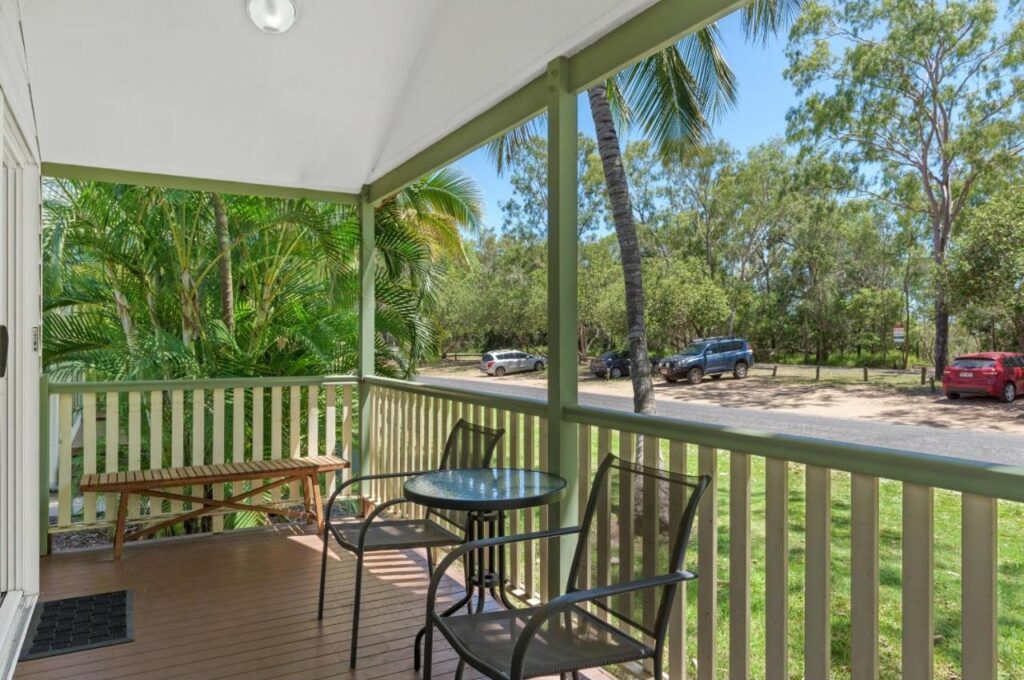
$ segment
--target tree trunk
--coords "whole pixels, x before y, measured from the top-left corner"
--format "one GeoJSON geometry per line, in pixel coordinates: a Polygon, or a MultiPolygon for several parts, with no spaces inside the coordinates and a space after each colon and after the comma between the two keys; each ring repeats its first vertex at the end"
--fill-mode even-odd
{"type": "Polygon", "coordinates": [[[946,302],[945,291],[941,283],[937,288],[935,302],[935,340],[934,353],[935,375],[940,377],[944,372],[948,354],[949,314],[946,302]]]}
{"type": "Polygon", "coordinates": [[[221,196],[215,192],[209,194],[214,209],[216,237],[218,244],[218,263],[220,286],[222,321],[233,335],[235,330],[234,316],[233,283],[231,252],[231,239],[225,205],[221,196]]]}
{"type": "Polygon", "coordinates": [[[604,84],[600,84],[588,89],[588,95],[593,119],[619,246],[624,278],[627,336],[631,362],[630,371],[634,395],[634,412],[655,414],[655,402],[648,353],[644,312],[645,306],[640,249],[620,146],[604,84]]]}
{"type": "Polygon", "coordinates": [[[105,261],[104,268],[115,302],[118,318],[121,324],[127,345],[131,348],[135,348],[135,340],[134,323],[131,315],[130,304],[127,298],[122,291],[118,281],[117,274],[112,263],[105,261]]]}

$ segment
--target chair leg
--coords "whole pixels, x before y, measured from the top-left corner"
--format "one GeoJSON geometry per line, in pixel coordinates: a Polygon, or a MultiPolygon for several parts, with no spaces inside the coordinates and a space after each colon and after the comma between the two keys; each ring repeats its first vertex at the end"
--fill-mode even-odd
{"type": "Polygon", "coordinates": [[[323,534],[322,559],[320,574],[318,613],[318,620],[322,620],[324,607],[325,593],[325,582],[329,535],[329,530],[326,525],[322,528],[323,534]]]}
{"type": "Polygon", "coordinates": [[[363,553],[359,552],[357,558],[353,612],[350,658],[350,668],[356,668],[360,610],[363,567],[363,553]]]}
{"type": "Polygon", "coordinates": [[[425,630],[424,650],[422,670],[423,669],[422,676],[423,680],[430,680],[432,671],[432,649],[433,627],[433,622],[428,620],[425,630]]]}
{"type": "Polygon", "coordinates": [[[456,671],[454,678],[454,680],[462,680],[465,666],[465,660],[460,658],[456,671]]]}

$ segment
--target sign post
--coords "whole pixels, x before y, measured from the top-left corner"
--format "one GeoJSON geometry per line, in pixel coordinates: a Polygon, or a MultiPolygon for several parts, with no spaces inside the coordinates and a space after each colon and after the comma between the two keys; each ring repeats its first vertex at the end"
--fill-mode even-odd
{"type": "Polygon", "coordinates": [[[896,323],[893,328],[893,337],[894,343],[898,346],[904,346],[906,335],[906,327],[901,323],[896,323]]]}

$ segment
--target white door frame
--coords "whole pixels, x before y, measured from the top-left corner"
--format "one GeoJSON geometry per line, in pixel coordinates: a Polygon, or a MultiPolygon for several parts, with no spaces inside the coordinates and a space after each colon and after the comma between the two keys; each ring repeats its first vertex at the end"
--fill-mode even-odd
{"type": "Polygon", "coordinates": [[[11,676],[39,591],[39,446],[40,442],[39,395],[41,368],[41,192],[39,165],[1,91],[0,94],[0,229],[9,249],[3,293],[8,296],[7,323],[10,330],[7,383],[8,412],[0,414],[7,422],[7,450],[0,460],[0,482],[4,507],[0,511],[0,558],[3,562],[3,584],[7,591],[0,605],[0,680],[11,676]]]}

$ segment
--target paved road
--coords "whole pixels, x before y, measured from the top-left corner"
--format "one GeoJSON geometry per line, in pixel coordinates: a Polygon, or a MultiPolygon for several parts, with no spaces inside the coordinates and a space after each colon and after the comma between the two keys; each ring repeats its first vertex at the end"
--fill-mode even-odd
{"type": "MultiPolygon", "coordinates": [[[[1024,465],[1024,438],[1006,434],[969,431],[949,428],[901,425],[870,421],[795,414],[779,411],[681,403],[661,400],[658,404],[659,415],[679,419],[739,428],[751,431],[797,435],[996,463],[1024,465]]],[[[496,380],[486,386],[489,392],[510,396],[544,401],[545,389],[496,380]]],[[[581,405],[628,411],[632,410],[631,398],[580,392],[581,405]]],[[[422,376],[418,379],[425,383],[480,392],[481,382],[432,376],[422,376]]]]}

